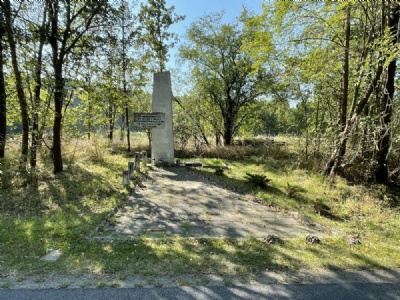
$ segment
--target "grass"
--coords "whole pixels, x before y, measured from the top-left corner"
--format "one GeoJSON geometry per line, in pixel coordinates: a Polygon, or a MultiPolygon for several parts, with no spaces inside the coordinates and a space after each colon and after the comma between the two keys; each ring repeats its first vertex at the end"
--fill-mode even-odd
{"type": "MultiPolygon", "coordinates": [[[[196,157],[204,162],[229,165],[222,176],[214,177],[228,186],[259,197],[267,205],[272,205],[284,211],[296,210],[318,223],[334,229],[340,233],[326,236],[319,245],[307,245],[303,238],[288,239],[283,245],[272,245],[261,239],[182,239],[175,237],[154,239],[145,237],[129,242],[102,244],[86,241],[90,234],[116,205],[121,205],[128,197],[129,189],[123,188],[121,174],[130,159],[121,151],[122,145],[110,145],[101,140],[89,141],[71,141],[64,150],[67,166],[66,171],[58,175],[51,174],[51,161],[46,156],[46,151],[42,151],[41,163],[34,174],[28,176],[15,172],[12,166],[14,157],[8,157],[6,162],[9,166],[7,182],[2,182],[0,209],[0,277],[11,275],[18,279],[27,276],[41,277],[52,274],[79,275],[96,275],[102,277],[125,278],[131,275],[221,274],[242,276],[267,270],[292,270],[322,268],[342,269],[357,268],[400,268],[400,228],[399,193],[385,186],[366,187],[361,185],[352,185],[338,178],[334,181],[326,179],[317,173],[298,167],[296,154],[287,147],[283,149],[248,149],[242,147],[211,149],[206,157],[196,157]],[[246,173],[266,175],[271,180],[265,189],[257,188],[247,182],[246,173]],[[61,250],[64,254],[57,263],[40,260],[50,249],[61,250]],[[360,234],[361,245],[350,245],[345,242],[344,236],[360,234]],[[315,207],[329,207],[326,211],[315,207]]],[[[104,288],[106,280],[99,279],[96,286],[104,288]]],[[[215,176],[213,169],[202,169],[210,176],[215,176]]]]}

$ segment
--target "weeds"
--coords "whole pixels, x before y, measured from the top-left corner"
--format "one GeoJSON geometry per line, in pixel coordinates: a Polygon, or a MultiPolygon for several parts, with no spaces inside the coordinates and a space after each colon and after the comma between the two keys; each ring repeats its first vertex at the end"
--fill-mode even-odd
{"type": "Polygon", "coordinates": [[[290,198],[295,198],[300,194],[305,193],[306,191],[304,188],[299,185],[292,185],[288,182],[286,187],[287,195],[290,198]]]}
{"type": "Polygon", "coordinates": [[[272,180],[268,178],[267,177],[266,175],[254,174],[246,173],[245,179],[250,183],[257,187],[262,188],[267,188],[269,183],[272,180]]]}
{"type": "Polygon", "coordinates": [[[224,174],[224,169],[220,168],[216,168],[218,169],[215,169],[215,175],[219,176],[223,176],[224,174]]]}

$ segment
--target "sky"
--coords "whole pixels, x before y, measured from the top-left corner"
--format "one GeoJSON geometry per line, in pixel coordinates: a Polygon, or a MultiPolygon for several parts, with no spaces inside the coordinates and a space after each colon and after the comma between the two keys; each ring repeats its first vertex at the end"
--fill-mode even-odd
{"type": "MultiPolygon", "coordinates": [[[[175,8],[175,12],[179,15],[186,15],[185,20],[171,26],[170,31],[176,33],[182,42],[183,39],[187,30],[194,21],[207,14],[211,13],[224,11],[224,17],[223,21],[229,23],[234,21],[241,14],[244,5],[249,9],[249,11],[258,14],[262,13],[262,4],[263,0],[166,0],[167,7],[174,6],[175,8]]],[[[175,65],[175,57],[177,54],[177,48],[170,50],[170,62],[168,65],[172,67],[175,65]]]]}
{"type": "Polygon", "coordinates": [[[224,21],[229,22],[233,21],[237,17],[239,16],[244,5],[251,11],[257,13],[262,13],[262,0],[167,0],[167,7],[175,6],[175,12],[180,15],[186,15],[185,20],[180,22],[171,28],[179,35],[184,35],[192,22],[205,15],[211,13],[224,11],[225,13],[224,21]]]}

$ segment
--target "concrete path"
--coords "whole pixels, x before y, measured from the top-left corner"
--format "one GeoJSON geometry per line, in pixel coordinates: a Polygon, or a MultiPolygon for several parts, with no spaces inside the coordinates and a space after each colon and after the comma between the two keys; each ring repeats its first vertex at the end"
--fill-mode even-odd
{"type": "Polygon", "coordinates": [[[246,238],[250,237],[261,238],[271,234],[275,235],[281,238],[288,238],[312,234],[320,237],[323,233],[313,228],[304,225],[290,215],[284,215],[269,207],[256,202],[251,196],[242,195],[220,187],[197,174],[183,167],[174,167],[163,169],[155,168],[149,175],[149,179],[143,182],[142,187],[136,189],[125,206],[110,217],[99,232],[102,234],[96,238],[112,239],[119,238],[136,238],[142,235],[156,237],[171,236],[216,238],[214,237],[246,238]]]}
{"type": "Polygon", "coordinates": [[[128,300],[149,299],[171,300],[180,299],[200,300],[249,299],[260,299],[287,300],[291,299],[314,300],[324,299],[325,300],[351,300],[380,299],[395,300],[400,298],[400,283],[356,283],[354,284],[314,284],[258,285],[254,286],[250,285],[241,286],[189,287],[153,288],[142,289],[138,288],[124,289],[52,289],[26,290],[0,290],[0,300],[40,300],[44,299],[61,300],[101,300],[105,299],[112,300],[124,299],[128,300]]]}

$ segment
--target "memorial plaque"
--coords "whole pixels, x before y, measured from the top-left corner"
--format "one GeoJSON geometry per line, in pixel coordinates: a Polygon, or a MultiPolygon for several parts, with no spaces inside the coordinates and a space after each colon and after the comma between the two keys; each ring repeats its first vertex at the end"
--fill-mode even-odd
{"type": "Polygon", "coordinates": [[[156,112],[154,113],[134,113],[134,125],[139,127],[146,128],[164,128],[165,124],[165,113],[156,112]]]}

